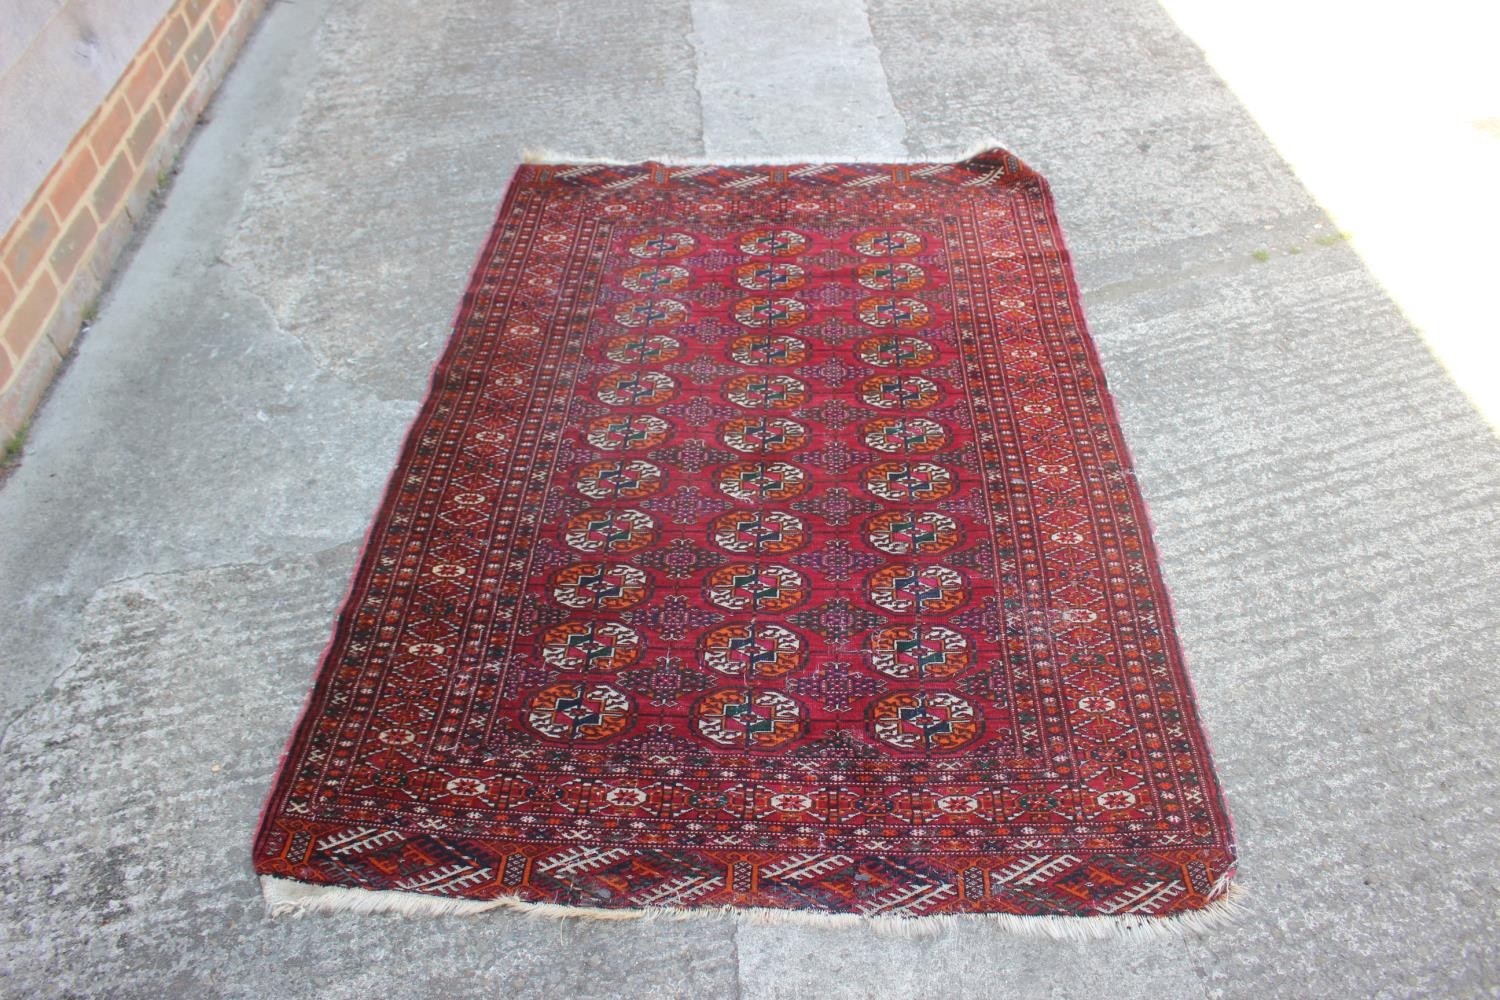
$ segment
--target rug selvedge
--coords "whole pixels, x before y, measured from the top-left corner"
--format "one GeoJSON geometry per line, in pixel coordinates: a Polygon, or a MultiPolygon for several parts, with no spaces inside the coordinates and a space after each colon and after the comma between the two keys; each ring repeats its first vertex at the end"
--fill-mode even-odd
{"type": "Polygon", "coordinates": [[[1046,182],[1008,153],[993,150],[954,164],[665,165],[533,164],[518,170],[379,513],[322,668],[267,805],[254,853],[272,908],[468,912],[491,905],[630,914],[724,910],[884,919],[984,914],[1056,930],[1079,918],[1190,929],[1232,909],[1233,839],[1194,706],[1141,502],[1095,356],[1046,182]]]}

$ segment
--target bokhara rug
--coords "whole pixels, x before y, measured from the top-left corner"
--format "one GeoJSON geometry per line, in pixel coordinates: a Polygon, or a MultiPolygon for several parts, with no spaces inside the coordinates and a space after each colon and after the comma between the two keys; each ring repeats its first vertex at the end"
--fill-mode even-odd
{"type": "Polygon", "coordinates": [[[1147,524],[1044,180],[1008,153],[996,149],[953,164],[827,164],[792,166],[524,165],[515,175],[374,525],[314,690],[274,785],[253,852],[271,908],[464,912],[502,905],[607,917],[726,908],[876,919],[976,914],[1047,933],[1201,926],[1232,908],[1233,837],[1193,704],[1147,524]]]}

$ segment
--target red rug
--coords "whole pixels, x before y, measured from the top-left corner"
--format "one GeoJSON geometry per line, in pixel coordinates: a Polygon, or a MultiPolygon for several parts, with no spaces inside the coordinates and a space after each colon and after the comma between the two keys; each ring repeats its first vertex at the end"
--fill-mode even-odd
{"type": "Polygon", "coordinates": [[[273,908],[450,912],[536,903],[599,916],[731,907],[865,917],[991,914],[1046,928],[1201,924],[1229,907],[1234,840],[1192,699],[1149,531],[1044,179],[998,149],[955,164],[754,166],[526,165],[516,174],[373,528],[311,698],[285,757],[255,843],[255,864],[273,908]]]}

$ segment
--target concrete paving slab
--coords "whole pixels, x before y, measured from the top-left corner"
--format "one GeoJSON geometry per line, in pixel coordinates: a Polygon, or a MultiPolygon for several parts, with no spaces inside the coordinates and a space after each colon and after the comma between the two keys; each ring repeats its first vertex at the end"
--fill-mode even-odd
{"type": "Polygon", "coordinates": [[[453,0],[302,0],[274,5],[185,158],[175,188],[39,419],[24,463],[0,488],[0,602],[22,611],[0,623],[0,871],[0,994],[20,996],[433,997],[865,997],[947,995],[958,997],[1484,997],[1500,989],[1497,911],[1496,653],[1500,653],[1500,447],[1347,246],[1317,244],[1330,224],[1201,58],[1153,4],[884,0],[819,5],[806,23],[847,42],[782,67],[787,80],[836,80],[795,97],[788,136],[735,112],[744,95],[768,92],[764,61],[735,59],[735,31],[780,38],[771,5],[735,10],[712,1],[466,4],[453,0]],[[996,138],[1050,176],[1158,535],[1195,682],[1239,826],[1256,913],[1245,925],[1191,942],[1060,943],[1009,938],[975,927],[919,939],[732,922],[565,925],[502,914],[444,922],[355,917],[271,921],[262,913],[247,854],[256,813],[349,576],[361,537],[505,182],[522,145],[614,157],[804,152],[823,114],[829,145],[944,157],[996,138]],[[1261,262],[1250,254],[1272,238],[1308,252],[1261,262]]]}
{"type": "Polygon", "coordinates": [[[905,125],[891,99],[863,0],[821,0],[817,3],[781,0],[744,3],[737,0],[693,0],[692,9],[705,156],[726,160],[773,155],[815,158],[854,157],[872,160],[905,158],[905,125]]]}
{"type": "Polygon", "coordinates": [[[419,400],[471,267],[523,148],[543,147],[587,155],[641,158],[666,150],[696,154],[702,149],[689,11],[684,3],[637,5],[590,0],[494,5],[376,0],[365,4],[317,4],[327,10],[295,120],[267,155],[266,165],[239,190],[244,200],[225,257],[248,288],[264,299],[281,327],[300,339],[330,373],[385,399],[419,400]]]}

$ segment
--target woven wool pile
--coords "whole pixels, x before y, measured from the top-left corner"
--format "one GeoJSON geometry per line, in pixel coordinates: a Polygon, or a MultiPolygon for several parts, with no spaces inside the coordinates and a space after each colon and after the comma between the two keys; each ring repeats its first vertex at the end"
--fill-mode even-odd
{"type": "Polygon", "coordinates": [[[378,515],[320,674],[267,806],[254,854],[272,908],[463,912],[503,906],[594,916],[676,915],[730,908],[811,920],[987,915],[1011,928],[1083,934],[1199,926],[1231,911],[1232,834],[1199,726],[1140,497],[1083,316],[1049,191],[1042,178],[1008,153],[994,149],[958,163],[755,166],[532,164],[517,171],[378,515]]]}

